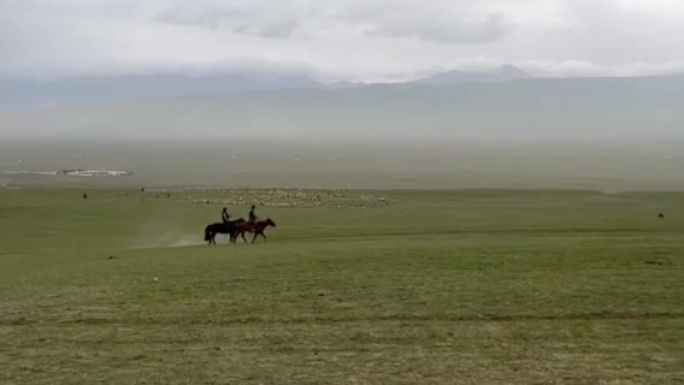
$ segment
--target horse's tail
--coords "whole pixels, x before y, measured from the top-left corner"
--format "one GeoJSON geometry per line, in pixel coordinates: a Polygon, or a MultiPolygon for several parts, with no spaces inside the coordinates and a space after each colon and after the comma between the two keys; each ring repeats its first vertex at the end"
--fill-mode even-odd
{"type": "Polygon", "coordinates": [[[211,240],[211,236],[212,232],[211,229],[211,225],[208,225],[205,229],[205,235],[204,239],[207,243],[208,242],[211,240]]]}

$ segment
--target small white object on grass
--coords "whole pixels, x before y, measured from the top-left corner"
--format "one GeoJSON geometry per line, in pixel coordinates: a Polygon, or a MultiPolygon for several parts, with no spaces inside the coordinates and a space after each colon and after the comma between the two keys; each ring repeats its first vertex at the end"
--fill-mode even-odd
{"type": "Polygon", "coordinates": [[[158,277],[154,277],[154,281],[157,282],[158,281],[158,277]]]}

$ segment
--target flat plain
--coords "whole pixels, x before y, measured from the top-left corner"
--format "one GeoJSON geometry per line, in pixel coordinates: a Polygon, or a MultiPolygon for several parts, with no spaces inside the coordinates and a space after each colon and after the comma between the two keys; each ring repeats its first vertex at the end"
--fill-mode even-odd
{"type": "Polygon", "coordinates": [[[605,193],[574,190],[509,190],[369,191],[284,189],[179,190],[95,189],[88,190],[67,188],[25,188],[0,192],[0,384],[588,384],[672,384],[684,382],[684,192],[605,193]],[[269,242],[228,244],[224,235],[214,247],[202,243],[204,225],[219,220],[223,205],[234,215],[246,217],[249,205],[255,202],[261,217],[271,217],[278,225],[267,230],[269,242]]]}

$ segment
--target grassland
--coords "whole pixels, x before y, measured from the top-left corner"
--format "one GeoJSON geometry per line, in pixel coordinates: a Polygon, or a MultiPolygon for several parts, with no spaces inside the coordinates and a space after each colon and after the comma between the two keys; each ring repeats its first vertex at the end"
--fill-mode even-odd
{"type": "Polygon", "coordinates": [[[684,193],[638,193],[604,194],[588,191],[370,191],[257,190],[144,192],[120,190],[90,190],[88,201],[81,198],[83,190],[63,189],[0,190],[0,384],[592,384],[684,384],[684,193]],[[268,231],[270,243],[228,245],[224,237],[220,246],[202,246],[202,228],[219,219],[221,206],[242,217],[251,202],[259,202],[259,215],[272,217],[279,226],[268,231]]]}

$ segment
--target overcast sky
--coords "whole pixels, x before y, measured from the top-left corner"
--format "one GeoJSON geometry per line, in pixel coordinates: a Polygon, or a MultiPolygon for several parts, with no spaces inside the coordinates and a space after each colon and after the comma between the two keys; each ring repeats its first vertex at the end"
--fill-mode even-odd
{"type": "Polygon", "coordinates": [[[484,69],[510,62],[538,75],[568,76],[657,74],[684,71],[684,0],[223,0],[0,0],[0,77],[30,75],[49,75],[178,71],[221,71],[244,67],[306,71],[323,77],[354,80],[390,80],[450,69],[484,69]]]}

